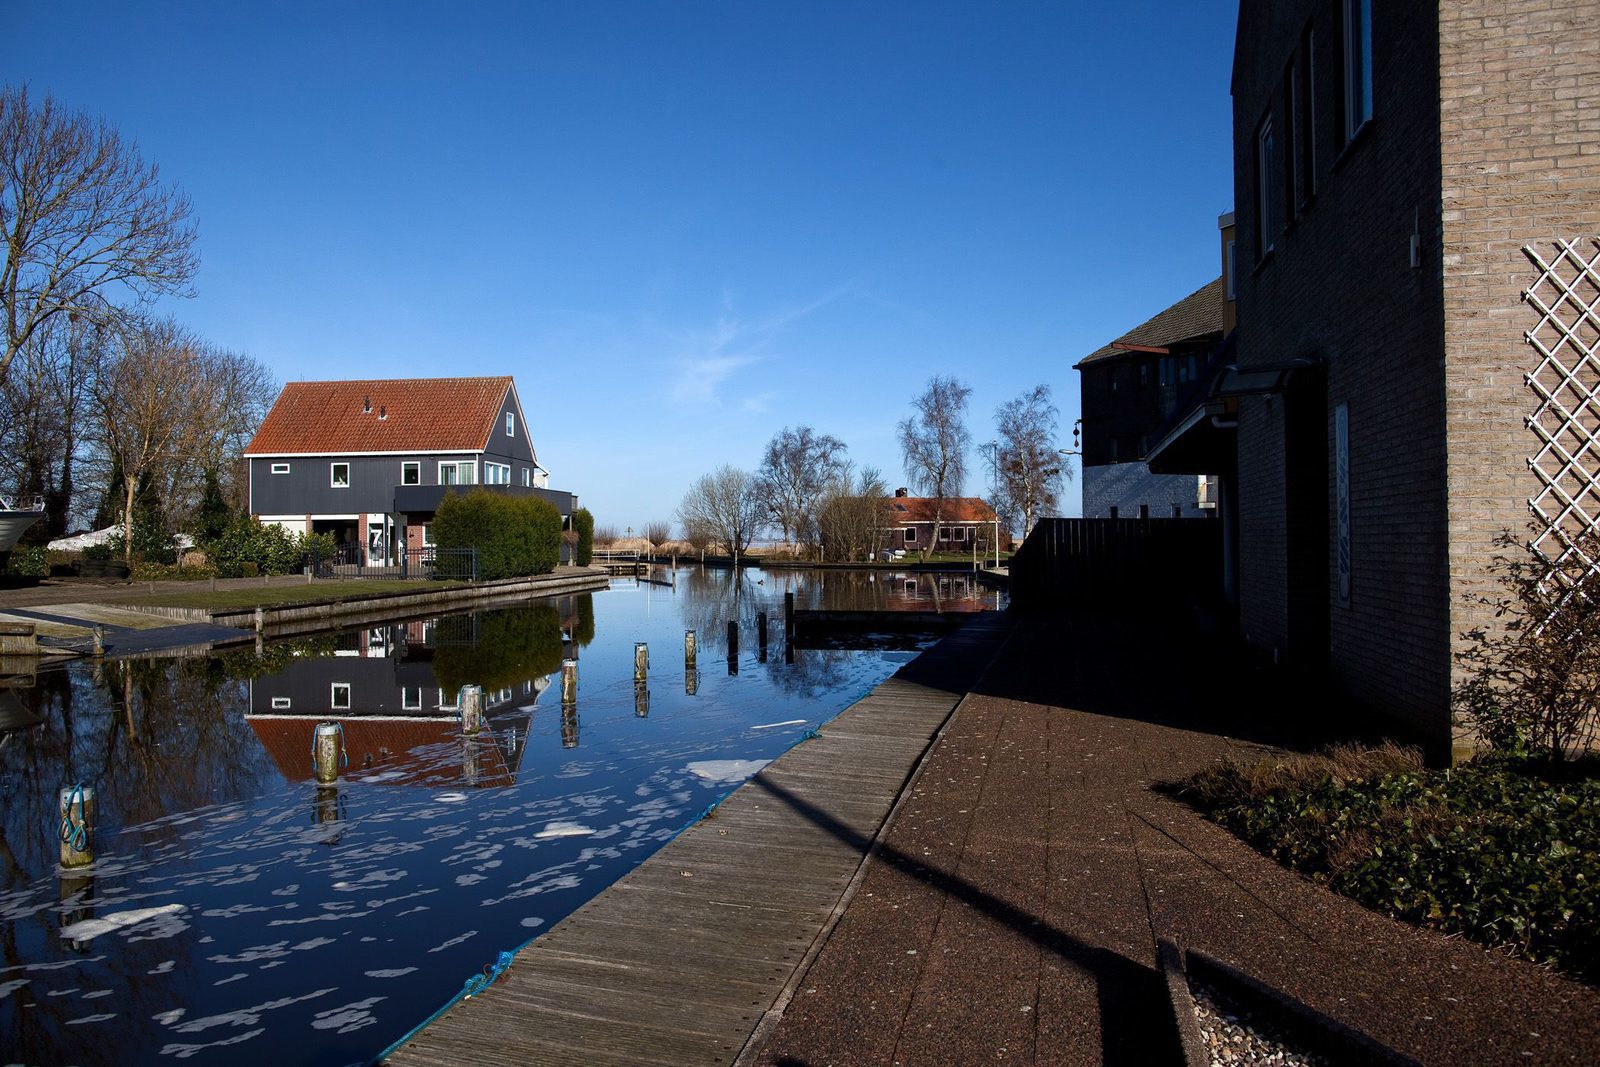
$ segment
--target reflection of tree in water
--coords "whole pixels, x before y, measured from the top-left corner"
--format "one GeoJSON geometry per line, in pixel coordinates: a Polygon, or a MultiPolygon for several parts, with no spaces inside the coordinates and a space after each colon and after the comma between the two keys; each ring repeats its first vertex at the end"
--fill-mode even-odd
{"type": "Polygon", "coordinates": [[[557,605],[546,602],[440,619],[434,630],[433,669],[439,685],[448,692],[470,683],[492,689],[509,687],[559,670],[562,657],[562,617],[557,605]]]}
{"type": "Polygon", "coordinates": [[[783,640],[783,598],[781,589],[775,593],[769,588],[773,583],[757,584],[762,577],[742,568],[691,568],[678,572],[678,601],[685,628],[695,630],[702,656],[725,658],[727,654],[727,625],[730,620],[738,621],[741,651],[757,647],[756,617],[759,612],[766,611],[769,619],[769,640],[773,647],[781,649],[783,640]]]}
{"type": "MultiPolygon", "coordinates": [[[[184,828],[168,824],[143,829],[137,842],[117,837],[117,829],[258,794],[277,773],[244,720],[245,689],[204,660],[108,661],[96,673],[83,665],[41,673],[34,688],[15,691],[26,708],[42,720],[38,726],[8,735],[0,748],[0,876],[7,891],[16,893],[53,876],[59,854],[57,788],[81,782],[95,789],[95,841],[101,858],[179,844],[184,828]]],[[[67,1027],[65,1023],[86,1013],[77,998],[43,996],[51,971],[0,1000],[0,1032],[7,1033],[11,1055],[32,1063],[58,1060],[64,1049],[107,1042],[100,1060],[118,1062],[115,1028],[67,1027]]],[[[117,1010],[133,1017],[148,1017],[170,1001],[169,978],[157,983],[127,982],[127,977],[143,975],[172,955],[170,944],[118,940],[114,964],[91,965],[70,984],[93,986],[98,978],[121,989],[117,1010]],[[109,967],[116,973],[94,974],[97,967],[109,967]]],[[[0,960],[9,967],[61,957],[57,942],[61,924],[93,915],[91,880],[65,883],[67,890],[87,890],[91,899],[79,898],[69,913],[53,908],[0,923],[0,960]]]]}
{"type": "Polygon", "coordinates": [[[813,699],[844,684],[850,659],[855,653],[840,650],[796,649],[794,664],[787,664],[781,656],[772,656],[764,666],[772,686],[791,696],[804,699],[813,699]]]}

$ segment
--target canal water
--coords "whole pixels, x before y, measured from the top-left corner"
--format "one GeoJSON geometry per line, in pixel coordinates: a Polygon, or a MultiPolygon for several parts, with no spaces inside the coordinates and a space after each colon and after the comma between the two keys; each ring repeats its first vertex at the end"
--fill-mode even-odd
{"type": "Polygon", "coordinates": [[[999,604],[969,576],[680,568],[672,587],[621,579],[604,591],[286,641],[210,657],[73,664],[0,691],[0,762],[0,1063],[363,1064],[423,1020],[498,956],[534,938],[650,855],[760,768],[893,673],[915,649],[785,649],[782,594],[794,590],[799,607],[978,610],[999,604]],[[96,862],[84,873],[59,870],[58,789],[80,783],[94,789],[96,862]],[[322,720],[340,721],[346,762],[336,789],[312,781],[312,730],[322,720]],[[458,689],[483,686],[489,727],[475,740],[461,737],[458,689]],[[580,664],[577,704],[560,704],[560,661],[571,656],[580,664]],[[634,642],[649,643],[649,682],[633,683],[634,642]],[[698,671],[685,670],[684,630],[698,631],[698,671]],[[770,647],[759,647],[755,618],[768,612],[770,647]],[[739,621],[740,649],[728,656],[728,620],[739,621]]]}

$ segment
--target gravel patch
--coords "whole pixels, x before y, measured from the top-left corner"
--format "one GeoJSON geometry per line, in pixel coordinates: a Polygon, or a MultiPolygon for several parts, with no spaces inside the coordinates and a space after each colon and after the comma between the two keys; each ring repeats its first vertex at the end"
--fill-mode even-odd
{"type": "Polygon", "coordinates": [[[1200,1030],[1213,1067],[1235,1067],[1239,1065],[1288,1065],[1292,1067],[1331,1067],[1330,1061],[1320,1055],[1295,1049],[1286,1043],[1280,1029],[1240,1008],[1205,984],[1190,983],[1200,1030]]]}

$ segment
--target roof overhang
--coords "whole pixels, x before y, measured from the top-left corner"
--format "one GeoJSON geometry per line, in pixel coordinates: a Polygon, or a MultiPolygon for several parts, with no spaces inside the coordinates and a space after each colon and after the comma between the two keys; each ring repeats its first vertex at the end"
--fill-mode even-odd
{"type": "Polygon", "coordinates": [[[1177,474],[1214,474],[1231,468],[1236,461],[1236,434],[1239,403],[1243,398],[1275,395],[1286,391],[1295,373],[1318,366],[1318,362],[1309,358],[1273,363],[1224,366],[1204,399],[1172,426],[1145,456],[1152,473],[1177,474]]]}

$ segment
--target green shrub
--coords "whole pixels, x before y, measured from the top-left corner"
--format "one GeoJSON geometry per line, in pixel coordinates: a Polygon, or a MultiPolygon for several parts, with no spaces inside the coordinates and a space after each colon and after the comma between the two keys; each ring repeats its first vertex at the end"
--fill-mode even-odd
{"type": "Polygon", "coordinates": [[[130,576],[135,581],[190,580],[206,580],[217,576],[216,568],[209,564],[184,566],[151,562],[138,562],[131,567],[130,576]]]}
{"type": "Polygon", "coordinates": [[[578,536],[574,562],[579,566],[588,566],[592,561],[594,537],[594,518],[587,508],[580,508],[573,512],[571,519],[572,525],[578,536]]]}
{"type": "Polygon", "coordinates": [[[95,561],[109,561],[113,555],[113,546],[108,542],[90,545],[83,549],[82,555],[84,559],[95,561]]]}
{"type": "Polygon", "coordinates": [[[1583,980],[1600,983],[1600,777],[1595,760],[1567,763],[1486,757],[1446,772],[1402,767],[1389,755],[1378,756],[1364,774],[1347,752],[1317,772],[1307,758],[1209,771],[1186,782],[1179,792],[1212,818],[1277,860],[1376,910],[1552,964],[1583,980]]]}
{"type": "Polygon", "coordinates": [[[218,537],[205,547],[218,576],[226,578],[289,574],[300,570],[308,553],[316,552],[323,559],[333,554],[334,542],[331,534],[295,534],[278,525],[264,524],[252,517],[244,516],[233,519],[218,537]]]}
{"type": "Polygon", "coordinates": [[[510,687],[559,670],[563,655],[561,621],[554,604],[544,603],[465,616],[445,617],[435,632],[432,668],[440,688],[452,693],[464,685],[475,684],[491,690],[510,687]],[[461,626],[460,640],[451,640],[450,629],[461,626]]]}
{"type": "Polygon", "coordinates": [[[49,577],[50,569],[47,549],[42,544],[18,548],[11,553],[6,565],[6,573],[13,576],[38,578],[49,577]]]}
{"type": "Polygon", "coordinates": [[[533,497],[512,497],[476,488],[464,495],[452,493],[442,499],[431,525],[432,538],[439,551],[476,550],[478,579],[486,581],[552,572],[558,563],[561,528],[560,514],[551,504],[533,497]]]}

